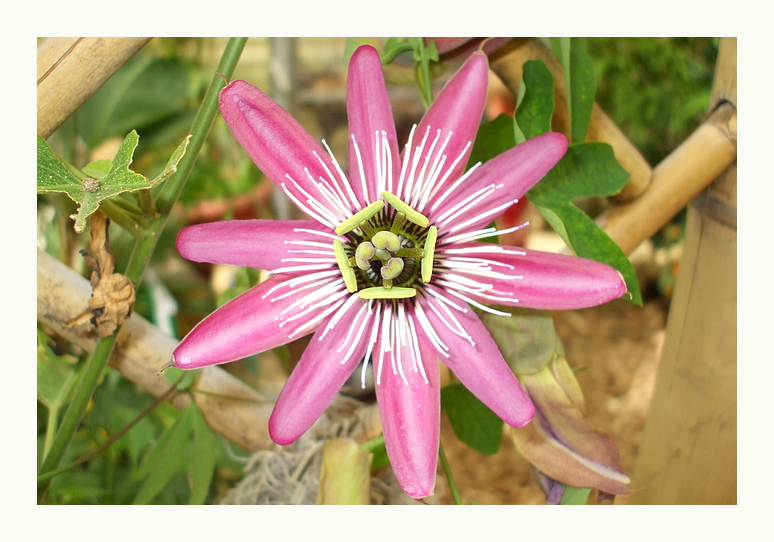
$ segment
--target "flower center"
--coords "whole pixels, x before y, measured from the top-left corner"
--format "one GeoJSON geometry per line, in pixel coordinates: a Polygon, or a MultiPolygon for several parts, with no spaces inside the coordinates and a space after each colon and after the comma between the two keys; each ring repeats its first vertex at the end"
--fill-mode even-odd
{"type": "Polygon", "coordinates": [[[347,235],[349,241],[345,243],[338,239],[334,241],[333,246],[339,268],[349,292],[358,292],[363,299],[389,299],[414,297],[417,291],[413,286],[418,281],[429,282],[432,275],[433,260],[437,231],[436,226],[429,226],[429,219],[386,190],[382,195],[383,200],[376,201],[337,226],[335,232],[339,235],[347,235]]]}

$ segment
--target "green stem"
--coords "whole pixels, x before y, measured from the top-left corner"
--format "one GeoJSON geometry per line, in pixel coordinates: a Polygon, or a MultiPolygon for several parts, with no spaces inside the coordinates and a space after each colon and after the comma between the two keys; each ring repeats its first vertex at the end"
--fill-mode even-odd
{"type": "Polygon", "coordinates": [[[462,504],[462,501],[452,474],[450,466],[446,458],[443,448],[443,446],[439,444],[439,455],[443,470],[448,482],[450,491],[455,504],[460,505],[462,504]]]}
{"type": "Polygon", "coordinates": [[[151,193],[152,192],[148,189],[138,191],[138,195],[140,206],[142,210],[143,215],[147,217],[156,217],[156,209],[151,193]]]}
{"type": "Polygon", "coordinates": [[[124,211],[124,210],[109,199],[105,199],[100,204],[100,210],[113,222],[119,225],[123,229],[133,236],[137,236],[137,228],[135,219],[124,211]]]}
{"type": "MultiPolygon", "coordinates": [[[[225,83],[217,73],[214,77],[192,126],[192,138],[186,154],[180,162],[176,173],[167,180],[157,199],[158,216],[148,221],[148,229],[140,230],[124,274],[135,286],[139,286],[146,268],[149,263],[162,229],[172,208],[183,188],[218,110],[218,93],[225,83]]],[[[96,388],[100,376],[106,366],[120,328],[111,336],[100,340],[88,362],[83,377],[69,406],[49,452],[39,472],[42,476],[57,468],[81,420],[86,407],[96,388]]],[[[231,38],[226,47],[216,71],[228,77],[232,74],[247,38],[231,38]]],[[[40,501],[47,491],[50,478],[38,484],[38,497],[40,501]]]]}

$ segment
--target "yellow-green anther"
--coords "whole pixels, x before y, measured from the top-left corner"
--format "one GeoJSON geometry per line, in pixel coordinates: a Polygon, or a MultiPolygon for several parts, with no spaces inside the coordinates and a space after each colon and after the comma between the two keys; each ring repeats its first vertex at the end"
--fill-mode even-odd
{"type": "Polygon", "coordinates": [[[381,231],[372,236],[372,244],[378,249],[385,249],[391,252],[395,252],[400,249],[400,240],[397,235],[394,234],[389,231],[381,231]]]}
{"type": "Polygon", "coordinates": [[[353,292],[357,291],[357,279],[355,274],[351,267],[349,267],[347,254],[342,243],[339,239],[335,239],[333,242],[334,253],[341,273],[348,291],[353,292]]]}
{"type": "Polygon", "coordinates": [[[430,281],[432,274],[434,253],[437,237],[437,229],[435,226],[431,226],[428,231],[424,246],[425,253],[421,260],[421,280],[426,283],[430,281]]]}
{"type": "Polygon", "coordinates": [[[335,233],[338,235],[342,235],[351,231],[370,219],[384,207],[384,202],[380,200],[377,200],[344,221],[335,228],[335,233]]]}
{"type": "Polygon", "coordinates": [[[401,212],[397,212],[396,216],[394,217],[393,222],[390,229],[390,232],[396,234],[401,230],[406,221],[406,217],[405,213],[401,212]]]}
{"type": "Polygon", "coordinates": [[[410,298],[416,296],[416,291],[414,288],[394,287],[390,289],[379,287],[370,287],[359,291],[359,296],[364,299],[391,299],[410,298]]]}
{"type": "Polygon", "coordinates": [[[371,243],[366,241],[358,245],[358,246],[355,252],[355,260],[357,267],[365,271],[370,270],[370,260],[375,256],[375,248],[371,243]]]}
{"type": "Polygon", "coordinates": [[[397,278],[403,270],[404,266],[404,261],[400,258],[391,258],[382,266],[380,272],[383,279],[389,279],[391,280],[397,278]]]}
{"type": "Polygon", "coordinates": [[[422,227],[426,227],[429,223],[429,219],[420,213],[411,208],[410,206],[388,191],[384,191],[381,195],[384,200],[386,201],[397,211],[405,214],[406,218],[410,221],[422,227]]]}

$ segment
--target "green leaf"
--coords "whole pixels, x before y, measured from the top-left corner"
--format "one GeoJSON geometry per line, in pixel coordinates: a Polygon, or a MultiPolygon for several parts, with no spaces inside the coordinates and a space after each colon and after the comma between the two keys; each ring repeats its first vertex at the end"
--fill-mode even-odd
{"type": "Polygon", "coordinates": [[[501,113],[496,118],[481,125],[478,132],[466,169],[468,169],[479,162],[484,163],[516,145],[515,130],[513,118],[501,113]]]}
{"type": "Polygon", "coordinates": [[[175,473],[182,470],[186,462],[186,450],[188,446],[192,421],[192,415],[197,408],[193,401],[180,415],[173,425],[163,433],[141,466],[137,474],[138,478],[145,477],[145,481],[135,498],[133,504],[148,504],[168,483],[175,473]]]}
{"type": "Polygon", "coordinates": [[[572,486],[564,485],[563,493],[560,505],[585,505],[587,502],[592,488],[577,488],[572,486]]]}
{"type": "Polygon", "coordinates": [[[537,372],[544,367],[554,358],[558,345],[558,341],[553,322],[549,311],[511,307],[495,306],[494,309],[511,313],[511,317],[505,317],[487,312],[478,313],[481,319],[497,345],[504,358],[514,373],[523,375],[537,372]]]}
{"type": "Polygon", "coordinates": [[[570,145],[567,152],[560,162],[536,185],[528,193],[528,197],[537,204],[543,204],[570,201],[578,197],[593,196],[607,196],[617,194],[629,179],[629,173],[620,166],[615,158],[612,147],[606,143],[590,142],[570,145]]]}
{"type": "Polygon", "coordinates": [[[386,447],[383,434],[360,445],[360,449],[372,453],[371,471],[375,471],[382,467],[386,466],[390,464],[389,457],[387,456],[386,447]]]}
{"type": "Polygon", "coordinates": [[[614,156],[612,148],[608,144],[591,142],[571,145],[563,158],[527,195],[569,247],[579,256],[605,263],[615,268],[623,275],[634,303],[641,305],[642,301],[636,274],[627,257],[605,232],[600,229],[586,214],[572,204],[572,200],[581,197],[614,195],[621,189],[630,176],[618,163],[614,156]]]}
{"type": "Polygon", "coordinates": [[[82,170],[84,174],[95,179],[100,180],[104,179],[110,171],[113,164],[111,160],[103,159],[88,163],[82,170]]]}
{"type": "MultiPolygon", "coordinates": [[[[193,420],[194,437],[193,442],[193,454],[191,464],[192,494],[189,504],[203,504],[208,494],[214,472],[215,465],[216,437],[198,407],[194,409],[193,420]]],[[[195,406],[194,402],[190,403],[195,406]]]]}
{"type": "Polygon", "coordinates": [[[571,84],[568,89],[568,94],[572,113],[570,118],[572,138],[572,142],[584,142],[590,121],[595,97],[596,87],[593,66],[580,38],[574,37],[570,39],[570,78],[571,84]]]}
{"type": "Polygon", "coordinates": [[[70,355],[58,356],[48,344],[50,339],[42,332],[38,330],[37,371],[37,394],[38,400],[51,410],[57,410],[68,402],[76,382],[77,370],[73,367],[77,359],[70,355]]]}
{"type": "Polygon", "coordinates": [[[503,423],[501,419],[461,384],[456,383],[445,386],[441,391],[441,407],[446,411],[454,431],[457,436],[461,441],[480,452],[491,455],[497,453],[501,442],[503,423]]]}
{"type": "Polygon", "coordinates": [[[551,121],[554,109],[554,102],[553,79],[549,70],[541,60],[531,60],[524,63],[522,81],[525,88],[524,95],[520,102],[515,114],[516,123],[524,135],[528,139],[542,134],[551,131],[551,121]]]}
{"type": "MultiPolygon", "coordinates": [[[[75,221],[75,231],[80,232],[84,229],[86,219],[97,210],[101,201],[121,193],[153,188],[173,174],[177,168],[177,164],[185,153],[190,137],[189,135],[175,151],[160,174],[149,182],[144,176],[134,172],[129,168],[140,136],[133,130],[124,140],[117,153],[107,174],[100,180],[82,180],[75,176],[53,153],[44,139],[38,135],[38,193],[57,192],[64,192],[74,201],[80,204],[76,215],[71,216],[75,221]]],[[[105,165],[99,164],[99,172],[104,171],[105,165]]]]}
{"type": "Polygon", "coordinates": [[[567,228],[567,237],[565,241],[577,255],[605,263],[617,269],[624,277],[632,302],[638,305],[642,305],[642,299],[636,274],[628,258],[619,247],[604,231],[600,229],[592,219],[582,211],[570,203],[555,206],[551,209],[567,228]]]}
{"type": "Polygon", "coordinates": [[[169,383],[176,384],[177,389],[182,391],[190,387],[195,381],[199,373],[199,370],[184,370],[171,366],[164,369],[163,374],[169,383]]]}

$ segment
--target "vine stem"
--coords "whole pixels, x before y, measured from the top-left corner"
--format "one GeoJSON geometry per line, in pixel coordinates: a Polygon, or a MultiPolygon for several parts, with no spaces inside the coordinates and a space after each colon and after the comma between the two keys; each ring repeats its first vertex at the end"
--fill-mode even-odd
{"type": "Polygon", "coordinates": [[[439,444],[439,455],[443,470],[448,482],[450,491],[455,505],[462,505],[462,500],[453,477],[450,466],[447,460],[442,444],[439,444]]]}
{"type": "MultiPolygon", "coordinates": [[[[242,52],[247,38],[230,38],[226,46],[217,69],[192,126],[192,136],[188,151],[179,163],[177,172],[166,181],[157,198],[156,205],[157,216],[151,218],[137,236],[134,247],[124,274],[138,288],[172,207],[177,200],[190,173],[218,110],[218,95],[226,83],[219,73],[230,77],[242,52]]],[[[39,470],[40,477],[57,469],[83,416],[85,409],[95,390],[115,344],[120,327],[114,334],[99,341],[87,363],[81,380],[66,412],[49,451],[39,470]]],[[[38,482],[38,501],[45,497],[51,478],[38,482]]]]}

